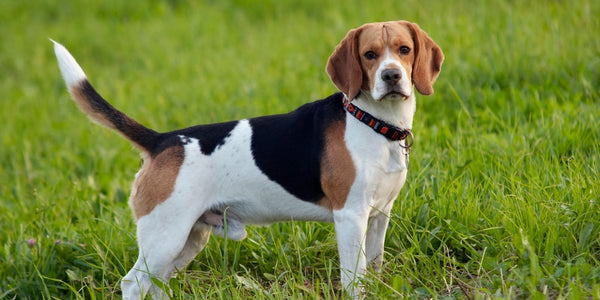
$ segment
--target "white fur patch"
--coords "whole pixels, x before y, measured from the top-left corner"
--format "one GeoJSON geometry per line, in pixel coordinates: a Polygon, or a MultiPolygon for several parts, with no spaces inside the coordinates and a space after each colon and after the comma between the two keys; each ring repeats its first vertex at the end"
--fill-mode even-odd
{"type": "Polygon", "coordinates": [[[74,58],[65,47],[55,41],[50,39],[54,44],[54,49],[62,75],[67,87],[71,87],[71,86],[80,82],[87,78],[84,72],[74,58]]]}
{"type": "Polygon", "coordinates": [[[375,74],[374,79],[375,81],[373,89],[371,92],[372,96],[375,100],[379,100],[385,96],[389,91],[389,87],[387,83],[383,81],[382,76],[382,72],[387,69],[394,68],[398,68],[401,73],[401,78],[399,84],[401,93],[407,96],[411,96],[413,92],[412,83],[410,79],[406,70],[398,60],[392,58],[390,54],[389,49],[386,48],[385,57],[381,62],[375,74]]]}

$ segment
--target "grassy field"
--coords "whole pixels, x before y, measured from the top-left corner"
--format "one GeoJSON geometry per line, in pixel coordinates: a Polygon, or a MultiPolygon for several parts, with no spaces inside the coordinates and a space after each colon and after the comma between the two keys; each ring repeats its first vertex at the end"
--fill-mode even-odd
{"type": "MultiPolygon", "coordinates": [[[[402,19],[418,22],[444,50],[446,59],[432,97],[419,96],[414,128],[415,138],[408,180],[395,205],[387,237],[384,272],[367,277],[367,299],[408,298],[480,299],[491,298],[600,298],[600,24],[600,2],[592,0],[564,1],[343,1],[258,1],[234,0],[212,1],[47,1],[0,1],[0,177],[0,299],[120,299],[119,280],[133,264],[137,255],[134,224],[127,202],[129,188],[139,165],[139,153],[120,136],[88,121],[69,98],[58,70],[49,37],[63,43],[76,57],[97,89],[113,104],[147,126],[164,131],[191,125],[285,112],[335,92],[324,70],[329,55],[348,30],[367,22],[402,19]]],[[[250,228],[247,240],[234,242],[215,237],[185,272],[169,282],[176,299],[338,299],[341,295],[334,229],[331,224],[291,222],[250,228]]]]}

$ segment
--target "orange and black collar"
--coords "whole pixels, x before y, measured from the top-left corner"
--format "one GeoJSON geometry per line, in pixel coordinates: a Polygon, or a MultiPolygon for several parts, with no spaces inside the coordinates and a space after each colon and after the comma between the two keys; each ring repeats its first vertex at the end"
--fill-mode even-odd
{"type": "Polygon", "coordinates": [[[345,95],[343,101],[344,109],[353,116],[357,119],[371,128],[376,132],[384,136],[388,139],[393,141],[397,141],[406,140],[405,145],[399,144],[404,148],[408,149],[412,146],[414,139],[413,135],[410,129],[401,129],[383,121],[376,118],[367,112],[361,109],[355,105],[351,103],[345,95]]]}

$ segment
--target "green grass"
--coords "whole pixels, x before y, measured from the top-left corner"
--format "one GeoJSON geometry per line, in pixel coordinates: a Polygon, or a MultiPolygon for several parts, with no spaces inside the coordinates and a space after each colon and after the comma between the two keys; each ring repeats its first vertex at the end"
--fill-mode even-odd
{"type": "MultiPolygon", "coordinates": [[[[113,104],[146,125],[164,131],[191,125],[283,112],[336,91],[323,70],[328,56],[349,29],[371,21],[406,19],[419,23],[445,51],[446,59],[432,97],[419,96],[414,128],[416,138],[408,180],[394,207],[387,238],[384,272],[367,278],[367,298],[600,298],[600,38],[600,2],[591,0],[567,1],[343,1],[265,1],[105,1],[0,1],[0,121],[0,299],[120,299],[119,280],[133,264],[137,255],[134,221],[127,205],[128,190],[139,165],[139,154],[122,137],[91,123],[79,112],[64,89],[48,36],[66,45],[76,57],[98,90],[113,104]]],[[[337,298],[341,296],[335,239],[332,225],[296,222],[249,228],[249,238],[239,243],[215,237],[185,272],[169,282],[176,298],[242,299],[337,298]]]]}

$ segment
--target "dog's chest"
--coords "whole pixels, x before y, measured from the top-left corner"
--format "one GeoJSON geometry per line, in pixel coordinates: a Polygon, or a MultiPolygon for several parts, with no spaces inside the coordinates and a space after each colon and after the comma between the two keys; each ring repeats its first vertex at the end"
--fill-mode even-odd
{"type": "Polygon", "coordinates": [[[408,151],[401,147],[399,142],[395,142],[398,145],[389,147],[389,158],[386,164],[386,173],[394,173],[403,171],[408,169],[409,162],[409,158],[408,151]]]}
{"type": "Polygon", "coordinates": [[[400,146],[399,142],[391,142],[384,137],[375,133],[372,129],[353,119],[348,119],[347,123],[346,138],[346,142],[358,171],[357,183],[365,186],[366,189],[373,191],[373,202],[384,201],[380,203],[375,203],[375,207],[381,207],[391,199],[395,198],[404,184],[407,172],[409,159],[406,151],[400,146]]]}
{"type": "Polygon", "coordinates": [[[403,186],[407,175],[408,165],[408,156],[404,150],[397,145],[395,145],[389,148],[389,155],[386,160],[385,154],[382,159],[382,163],[383,171],[376,183],[375,193],[373,201],[375,202],[373,206],[380,208],[387,204],[389,200],[395,199],[403,186]]]}

